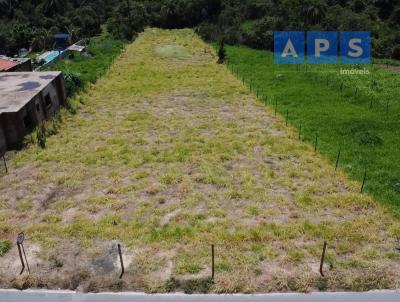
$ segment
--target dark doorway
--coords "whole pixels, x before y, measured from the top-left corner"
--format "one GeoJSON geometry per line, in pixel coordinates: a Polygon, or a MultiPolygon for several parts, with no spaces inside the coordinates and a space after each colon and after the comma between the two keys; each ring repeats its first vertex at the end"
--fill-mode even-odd
{"type": "Polygon", "coordinates": [[[32,119],[29,114],[29,112],[24,118],[24,124],[25,128],[29,130],[30,129],[33,127],[33,123],[32,119]]]}
{"type": "Polygon", "coordinates": [[[51,99],[50,94],[47,94],[45,97],[45,105],[47,109],[51,108],[52,104],[52,100],[51,99]]]}

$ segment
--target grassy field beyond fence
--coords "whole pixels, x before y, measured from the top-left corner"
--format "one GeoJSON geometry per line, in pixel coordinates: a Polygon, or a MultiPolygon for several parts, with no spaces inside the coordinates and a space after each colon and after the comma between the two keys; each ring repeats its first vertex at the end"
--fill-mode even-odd
{"type": "Polygon", "coordinates": [[[314,146],[317,139],[317,149],[335,164],[339,156],[339,168],[344,170],[353,178],[361,182],[367,172],[365,190],[391,208],[396,214],[400,214],[400,75],[368,65],[359,66],[337,65],[332,66],[288,65],[274,65],[273,60],[273,53],[251,49],[244,47],[228,47],[227,51],[230,69],[242,80],[269,106],[277,111],[301,132],[301,138],[314,146]],[[340,69],[364,69],[370,70],[370,75],[340,75],[340,69]]]}

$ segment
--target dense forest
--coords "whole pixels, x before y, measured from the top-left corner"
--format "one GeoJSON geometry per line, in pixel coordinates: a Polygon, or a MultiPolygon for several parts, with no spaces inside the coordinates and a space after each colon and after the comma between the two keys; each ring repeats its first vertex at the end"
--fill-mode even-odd
{"type": "Polygon", "coordinates": [[[75,40],[100,34],[103,26],[116,38],[130,40],[146,26],[154,26],[168,28],[194,27],[207,40],[217,40],[222,39],[231,44],[244,44],[255,48],[268,49],[273,48],[273,30],[359,30],[372,32],[374,56],[400,59],[400,0],[159,0],[155,1],[111,0],[0,0],[0,54],[5,53],[13,56],[22,47],[37,50],[51,48],[53,33],[69,33],[75,40]]]}

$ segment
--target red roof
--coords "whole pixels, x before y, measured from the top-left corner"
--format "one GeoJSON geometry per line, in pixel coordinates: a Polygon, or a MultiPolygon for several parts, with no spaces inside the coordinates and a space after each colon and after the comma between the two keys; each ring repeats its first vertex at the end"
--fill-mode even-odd
{"type": "Polygon", "coordinates": [[[12,68],[18,64],[17,62],[13,62],[8,60],[0,59],[0,71],[6,71],[12,68]]]}

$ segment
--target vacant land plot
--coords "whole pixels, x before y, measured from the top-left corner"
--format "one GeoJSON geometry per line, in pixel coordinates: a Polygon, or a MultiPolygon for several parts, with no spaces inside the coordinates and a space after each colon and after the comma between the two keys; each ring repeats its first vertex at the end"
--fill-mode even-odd
{"type": "Polygon", "coordinates": [[[311,66],[296,66],[274,65],[273,54],[265,51],[258,51],[243,47],[229,47],[228,54],[230,62],[240,77],[246,79],[247,85],[251,84],[254,91],[259,90],[260,98],[268,96],[267,102],[271,108],[276,108],[284,117],[288,113],[289,123],[301,130],[303,139],[313,144],[318,134],[318,149],[335,164],[340,149],[339,167],[354,179],[361,180],[367,170],[367,183],[365,190],[387,206],[398,215],[400,214],[400,148],[400,137],[399,133],[400,123],[400,74],[391,70],[376,68],[370,65],[362,66],[337,65],[311,66]],[[339,72],[343,70],[368,70],[369,74],[344,75],[339,72]]]}
{"type": "Polygon", "coordinates": [[[296,133],[254,98],[243,84],[228,72],[225,66],[216,64],[215,53],[190,30],[165,31],[149,29],[127,48],[105,76],[84,94],[73,101],[79,107],[76,116],[64,115],[62,131],[48,139],[46,150],[33,146],[19,153],[11,163],[9,175],[2,176],[0,186],[0,235],[13,241],[20,230],[25,231],[27,238],[25,245],[32,272],[31,276],[16,277],[20,269],[15,246],[0,259],[1,286],[25,287],[76,288],[84,290],[126,289],[162,292],[174,290],[228,292],[305,291],[315,289],[342,289],[365,290],[373,288],[393,288],[399,286],[399,254],[396,250],[400,236],[400,224],[368,196],[359,193],[360,184],[351,181],[341,172],[335,173],[334,168],[307,144],[298,141],[296,133]],[[325,278],[319,277],[318,266],[324,240],[328,242],[325,278]],[[116,243],[121,243],[127,270],[121,282],[118,278],[119,264],[116,243]],[[210,282],[211,244],[215,244],[216,262],[215,283],[210,282]]]}

